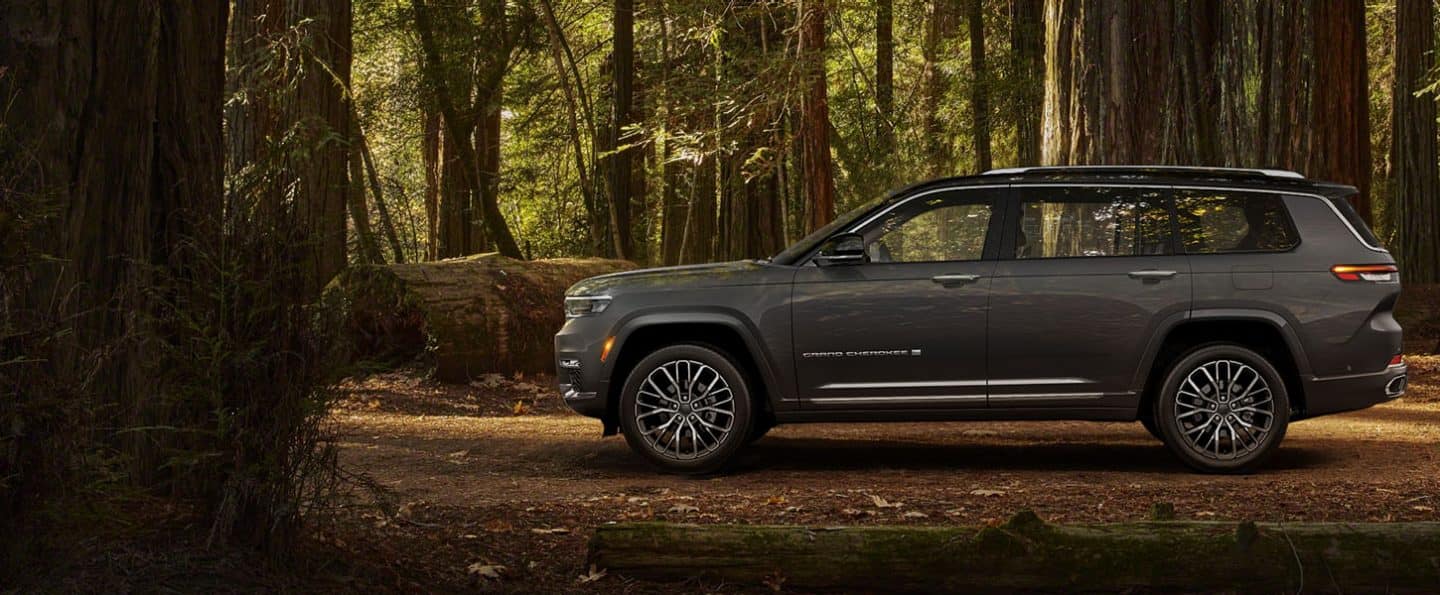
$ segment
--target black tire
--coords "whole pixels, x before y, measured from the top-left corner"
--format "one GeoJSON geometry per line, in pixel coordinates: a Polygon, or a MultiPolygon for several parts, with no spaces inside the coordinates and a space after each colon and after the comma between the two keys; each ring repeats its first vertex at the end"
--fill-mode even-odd
{"type": "Polygon", "coordinates": [[[1198,471],[1209,473],[1247,473],[1262,465],[1273,453],[1284,438],[1290,415],[1288,392],[1280,372],[1264,356],[1240,345],[1221,343],[1195,348],[1175,362],[1167,373],[1162,390],[1155,402],[1154,419],[1166,446],[1187,465],[1198,471]],[[1186,380],[1193,374],[1198,378],[1210,380],[1193,384],[1186,380]],[[1254,380],[1257,375],[1264,382],[1263,389],[1254,380]],[[1269,416],[1269,428],[1263,428],[1265,416],[1269,416]],[[1245,389],[1253,381],[1255,388],[1245,389]],[[1177,419],[1177,410],[1184,414],[1177,419]],[[1209,433],[1214,439],[1204,438],[1209,433]]]}
{"type": "Polygon", "coordinates": [[[710,474],[722,470],[748,441],[754,424],[748,380],[727,354],[713,347],[700,344],[676,344],[656,350],[637,363],[627,376],[620,399],[619,414],[621,429],[630,447],[662,471],[690,475],[710,474]],[[654,396],[656,389],[646,382],[651,374],[659,372],[662,366],[677,365],[684,362],[703,364],[717,374],[728,387],[732,400],[718,407],[731,406],[732,420],[727,432],[718,435],[703,424],[710,423],[723,427],[723,416],[716,404],[724,401],[720,388],[714,388],[716,397],[698,397],[692,392],[685,397],[687,404],[692,397],[708,411],[686,409],[682,415],[679,392],[688,392],[670,385],[662,389],[668,396],[663,400],[654,396]],[[715,438],[713,447],[695,456],[685,450],[686,428],[692,435],[689,444],[704,443],[706,437],[699,434],[704,429],[710,438],[715,438]],[[673,456],[668,446],[663,450],[650,442],[649,434],[656,435],[658,441],[670,436],[676,450],[673,456]],[[683,417],[677,431],[668,432],[658,426],[673,422],[673,417],[683,417]],[[658,406],[676,408],[676,413],[655,413],[658,406]],[[665,419],[665,422],[640,419],[644,413],[650,413],[653,420],[665,419]],[[646,389],[646,396],[641,399],[642,384],[646,389]]]}

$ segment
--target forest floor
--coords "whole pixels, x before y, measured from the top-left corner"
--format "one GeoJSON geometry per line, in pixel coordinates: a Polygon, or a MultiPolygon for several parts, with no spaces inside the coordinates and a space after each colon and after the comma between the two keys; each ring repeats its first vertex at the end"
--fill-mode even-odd
{"type": "MultiPolygon", "coordinates": [[[[355,508],[320,539],[384,569],[385,586],[403,590],[652,591],[677,587],[633,582],[585,567],[586,543],[595,526],[613,521],[664,520],[700,523],[835,524],[981,524],[998,522],[1026,508],[1055,523],[1145,519],[1153,503],[1173,502],[1179,519],[1401,521],[1440,520],[1440,357],[1411,357],[1412,391],[1405,399],[1371,409],[1296,423],[1267,468],[1250,476],[1206,476],[1187,471],[1137,424],[1071,422],[784,425],[742,452],[736,468],[722,476],[692,479],[656,474],[617,437],[601,438],[599,422],[569,413],[545,377],[528,380],[490,377],[467,386],[443,385],[424,379],[418,371],[387,372],[347,382],[333,421],[341,433],[341,463],[373,479],[393,499],[393,516],[371,508],[355,508]]],[[[736,589],[698,581],[684,590],[736,589]]]]}

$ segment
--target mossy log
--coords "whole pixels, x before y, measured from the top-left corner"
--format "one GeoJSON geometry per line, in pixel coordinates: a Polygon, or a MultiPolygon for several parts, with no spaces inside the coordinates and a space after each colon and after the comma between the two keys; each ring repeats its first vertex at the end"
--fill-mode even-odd
{"type": "Polygon", "coordinates": [[[659,523],[625,523],[598,527],[590,543],[590,562],[616,575],[657,580],[678,580],[697,577],[751,585],[782,580],[785,587],[921,591],[928,590],[1109,590],[1141,589],[1202,591],[1219,590],[1290,592],[1297,590],[1440,592],[1440,523],[1301,523],[1147,522],[1083,525],[1050,525],[1026,511],[1000,527],[865,527],[811,528],[791,526],[692,525],[659,523]]]}
{"type": "Polygon", "coordinates": [[[553,371],[553,336],[564,322],[563,293],[570,285],[586,277],[636,268],[632,262],[597,259],[565,259],[522,261],[491,254],[433,262],[349,267],[326,289],[326,306],[338,310],[338,320],[351,352],[358,359],[395,361],[426,353],[434,362],[436,378],[459,383],[484,373],[540,372],[553,371]]]}

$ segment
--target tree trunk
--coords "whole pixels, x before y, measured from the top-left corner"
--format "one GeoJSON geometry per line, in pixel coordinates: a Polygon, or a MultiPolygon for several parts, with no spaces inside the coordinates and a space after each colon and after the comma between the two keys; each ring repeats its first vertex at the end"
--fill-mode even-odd
{"type": "Polygon", "coordinates": [[[359,143],[365,174],[370,186],[383,232],[392,252],[392,263],[405,263],[404,251],[395,225],[384,197],[384,193],[366,136],[360,128],[358,117],[353,116],[356,122],[355,142],[359,143]]]}
{"type": "Polygon", "coordinates": [[[832,168],[829,138],[830,129],[828,103],[825,57],[826,0],[800,0],[799,48],[804,92],[800,128],[798,132],[802,149],[803,202],[807,205],[805,231],[809,233],[830,222],[835,217],[835,190],[832,168]]]}
{"type": "Polygon", "coordinates": [[[1315,64],[1312,53],[1313,6],[1303,0],[1273,0],[1259,4],[1257,22],[1258,29],[1260,82],[1256,142],[1263,166],[1299,170],[1307,169],[1314,126],[1308,121],[1315,64]]]}
{"type": "Polygon", "coordinates": [[[953,4],[946,0],[932,0],[928,5],[922,48],[923,68],[922,74],[923,84],[922,129],[926,172],[930,179],[954,174],[954,155],[948,128],[940,113],[950,86],[950,78],[940,64],[955,27],[955,18],[953,4]]]}
{"type": "Polygon", "coordinates": [[[972,132],[975,157],[975,169],[977,173],[992,169],[989,93],[990,84],[985,59],[984,9],[982,0],[967,0],[967,17],[970,42],[971,82],[972,132]]]}
{"type": "Polygon", "coordinates": [[[464,382],[486,373],[553,373],[553,340],[565,318],[560,307],[566,288],[587,277],[636,268],[629,262],[594,259],[570,259],[518,261],[491,253],[430,263],[350,267],[331,288],[327,303],[341,304],[342,335],[354,358],[405,361],[419,356],[434,357],[436,378],[451,382],[464,382]]]}
{"type": "Polygon", "coordinates": [[[351,128],[348,94],[351,57],[351,23],[350,0],[290,0],[288,15],[293,25],[305,28],[309,40],[309,51],[317,64],[305,66],[291,96],[286,99],[291,110],[283,116],[285,122],[295,122],[311,145],[300,163],[292,163],[290,170],[298,177],[297,208],[311,236],[300,258],[307,271],[304,294],[312,299],[318,297],[323,288],[347,263],[346,204],[350,186],[347,173],[350,157],[349,142],[320,142],[328,134],[348,138],[351,128]]]}
{"type": "Polygon", "coordinates": [[[611,60],[613,112],[608,148],[612,153],[608,165],[612,243],[617,258],[625,259],[630,257],[632,236],[630,217],[631,162],[634,151],[624,146],[631,141],[628,128],[634,124],[632,111],[634,66],[634,13],[633,0],[613,0],[613,47],[611,60]]]}
{"type": "Polygon", "coordinates": [[[1011,58],[1011,74],[1014,80],[1010,85],[1013,95],[1012,112],[1015,119],[1016,151],[1016,166],[1032,166],[1040,164],[1041,144],[1042,107],[1044,96],[1044,68],[1045,46],[1043,15],[1043,0],[1010,0],[1011,24],[1010,40],[1011,58]]]}
{"type": "Polygon", "coordinates": [[[1147,522],[1086,525],[1051,525],[1024,511],[1004,525],[987,527],[921,527],[899,526],[832,527],[627,523],[598,526],[589,546],[589,563],[619,576],[661,581],[706,580],[753,586],[783,582],[787,589],[929,592],[1092,591],[1290,591],[1321,585],[1347,591],[1428,590],[1440,582],[1440,569],[1430,561],[1440,546],[1440,523],[1299,523],[1147,522]]]}
{"type": "Polygon", "coordinates": [[[894,49],[893,26],[893,0],[877,0],[876,5],[876,30],[875,87],[878,125],[876,132],[880,155],[889,155],[894,148],[895,115],[894,106],[894,49]]]}
{"type": "Polygon", "coordinates": [[[358,124],[354,119],[352,111],[352,122],[350,139],[348,172],[347,205],[351,223],[355,231],[356,241],[359,251],[357,257],[359,262],[369,264],[381,264],[385,262],[371,224],[366,200],[365,177],[361,145],[359,141],[358,124]]]}
{"type": "Polygon", "coordinates": [[[427,222],[427,240],[424,260],[436,260],[440,258],[440,206],[445,168],[443,164],[442,137],[439,115],[431,109],[426,108],[423,115],[422,161],[425,183],[423,196],[427,222]]]}
{"type": "Polygon", "coordinates": [[[1314,89],[1317,95],[1311,103],[1312,111],[1307,125],[1314,126],[1314,142],[1308,176],[1355,186],[1360,192],[1352,199],[1356,211],[1367,224],[1373,224],[1370,194],[1371,157],[1369,119],[1368,70],[1365,36],[1365,5],[1363,0],[1331,0],[1314,3],[1314,46],[1316,79],[1314,89]]]}
{"type": "Polygon", "coordinates": [[[1392,100],[1392,139],[1390,161],[1393,196],[1390,210],[1394,236],[1392,249],[1399,263],[1403,283],[1434,283],[1440,280],[1440,168],[1437,154],[1436,99],[1431,93],[1419,94],[1435,64],[1434,0],[1398,0],[1396,4],[1395,33],[1395,73],[1392,100]]]}
{"type": "Polygon", "coordinates": [[[1109,3],[1096,0],[1049,0],[1046,6],[1046,72],[1042,160],[1048,164],[1068,165],[1120,163],[1214,165],[1220,160],[1217,120],[1221,111],[1215,100],[1213,61],[1217,46],[1210,9],[1167,0],[1138,4],[1109,3]]]}
{"type": "MultiPolygon", "coordinates": [[[[524,258],[498,206],[498,198],[483,189],[488,177],[471,137],[477,123],[474,117],[466,117],[460,111],[457,99],[461,97],[448,79],[448,72],[437,36],[430,9],[423,0],[411,0],[415,25],[422,51],[421,74],[430,90],[439,113],[442,127],[462,166],[457,168],[466,189],[471,196],[480,196],[480,213],[487,235],[500,253],[512,258],[524,258]]],[[[472,105],[466,105],[476,111],[498,109],[498,90],[513,47],[513,38],[502,27],[489,33],[499,34],[505,43],[497,41],[486,48],[502,56],[488,56],[486,67],[474,83],[478,92],[472,105]]],[[[485,3],[484,7],[488,13],[487,21],[505,20],[504,4],[485,3]]],[[[455,239],[464,247],[464,231],[455,239]]],[[[458,225],[466,225],[469,221],[462,221],[458,225]]]]}
{"type": "Polygon", "coordinates": [[[559,85],[566,102],[567,125],[584,208],[586,212],[592,253],[602,253],[601,244],[608,244],[608,238],[604,237],[605,226],[600,218],[599,198],[592,168],[595,158],[593,115],[586,113],[584,119],[591,142],[587,153],[580,126],[582,106],[588,106],[586,91],[574,62],[567,39],[549,1],[541,0],[540,4],[550,45],[551,55],[559,85]]]}

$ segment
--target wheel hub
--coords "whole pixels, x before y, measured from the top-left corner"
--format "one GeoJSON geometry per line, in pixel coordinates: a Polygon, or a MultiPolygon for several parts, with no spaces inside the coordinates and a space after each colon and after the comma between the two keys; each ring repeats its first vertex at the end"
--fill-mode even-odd
{"type": "Polygon", "coordinates": [[[699,458],[718,448],[730,433],[735,423],[734,396],[726,380],[715,368],[695,360],[675,360],[658,365],[646,377],[639,388],[632,414],[641,434],[649,447],[665,457],[680,460],[690,460],[699,458]]]}
{"type": "Polygon", "coordinates": [[[1238,458],[1258,449],[1265,443],[1274,423],[1274,400],[1267,380],[1256,368],[1236,360],[1213,360],[1196,366],[1182,381],[1175,399],[1174,419],[1187,446],[1207,458],[1226,460],[1238,458]]]}

